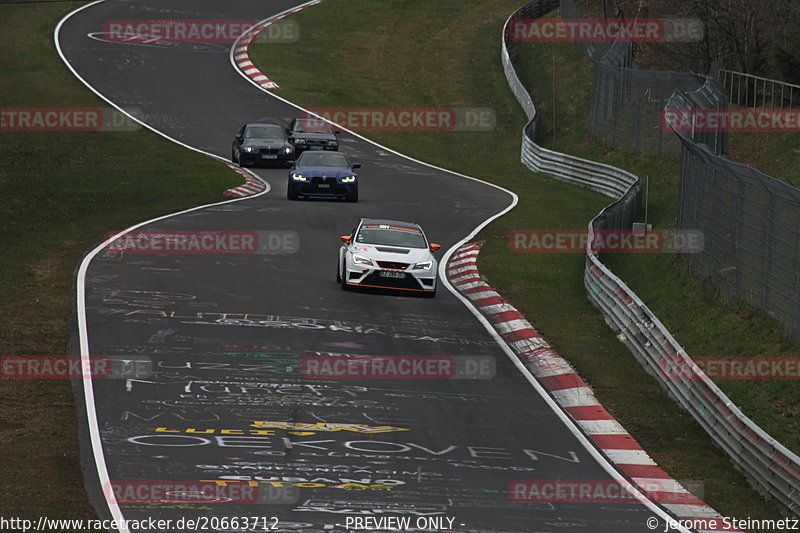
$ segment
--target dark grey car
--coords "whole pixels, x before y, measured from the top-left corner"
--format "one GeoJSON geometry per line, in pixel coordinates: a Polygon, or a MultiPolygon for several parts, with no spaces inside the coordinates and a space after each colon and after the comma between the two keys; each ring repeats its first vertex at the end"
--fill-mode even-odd
{"type": "Polygon", "coordinates": [[[335,130],[326,122],[322,120],[314,118],[294,118],[286,129],[286,133],[298,154],[306,150],[327,150],[338,151],[338,140],[336,136],[341,132],[339,130],[335,130]]]}
{"type": "Polygon", "coordinates": [[[294,146],[290,143],[281,126],[273,124],[252,123],[243,125],[234,138],[231,157],[232,161],[240,166],[267,164],[279,164],[283,166],[290,165],[295,158],[296,152],[294,146]]]}

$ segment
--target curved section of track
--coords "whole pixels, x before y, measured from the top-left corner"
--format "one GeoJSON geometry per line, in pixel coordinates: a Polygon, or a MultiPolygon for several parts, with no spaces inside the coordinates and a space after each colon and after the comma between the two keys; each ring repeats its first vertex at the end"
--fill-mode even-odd
{"type": "MultiPolygon", "coordinates": [[[[404,219],[419,222],[433,240],[451,248],[513,203],[513,195],[496,187],[410,160],[352,135],[342,135],[341,146],[363,164],[360,203],[288,202],[282,193],[287,171],[279,169],[258,170],[274,191],[247,199],[201,207],[141,224],[137,229],[168,231],[254,231],[291,236],[252,254],[114,254],[97,247],[82,263],[78,276],[78,313],[72,347],[86,359],[103,356],[148,362],[143,366],[128,365],[119,379],[85,380],[77,391],[85,408],[82,441],[89,492],[103,517],[172,520],[172,531],[180,518],[265,517],[276,531],[346,531],[347,518],[437,519],[451,531],[510,532],[586,531],[616,533],[649,531],[645,520],[663,512],[650,503],[512,502],[508,487],[514,479],[575,479],[609,481],[615,477],[609,466],[509,353],[458,298],[443,289],[436,299],[340,290],[334,280],[338,235],[348,233],[359,216],[404,219]],[[334,354],[347,356],[491,356],[497,369],[493,379],[342,380],[304,379],[299,370],[301,358],[334,354]],[[203,481],[258,490],[226,493],[230,501],[212,500],[197,504],[188,488],[149,492],[177,482],[203,481]],[[144,494],[120,489],[145,486],[144,494]]],[[[95,92],[121,108],[138,108],[151,128],[185,145],[226,158],[233,133],[243,122],[284,120],[297,115],[297,109],[249,84],[230,67],[228,49],[215,45],[178,46],[111,43],[91,38],[111,19],[264,19],[301,2],[139,0],[99,2],[77,10],[60,24],[55,38],[66,62],[95,92]]],[[[214,531],[242,531],[240,526],[216,527],[214,531]]]]}

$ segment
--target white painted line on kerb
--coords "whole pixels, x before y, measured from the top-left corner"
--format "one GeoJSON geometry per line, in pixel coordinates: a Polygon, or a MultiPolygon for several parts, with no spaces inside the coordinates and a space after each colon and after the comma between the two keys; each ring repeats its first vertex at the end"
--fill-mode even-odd
{"type": "MultiPolygon", "coordinates": [[[[589,441],[562,409],[546,392],[486,319],[461,294],[456,291],[447,278],[445,266],[454,252],[494,220],[510,211],[518,204],[518,198],[515,193],[497,185],[412,158],[368,139],[346,128],[337,125],[341,130],[395,155],[428,167],[489,186],[509,194],[511,201],[507,207],[476,226],[470,234],[447,250],[439,266],[439,276],[442,283],[475,317],[561,421],[602,468],[613,478],[621,482],[625,479],[589,441]]],[[[89,358],[85,310],[85,276],[91,259],[111,241],[147,224],[214,205],[245,200],[251,196],[192,208],[137,224],[99,245],[84,258],[78,271],[78,320],[82,362],[86,364],[89,358]]],[[[84,387],[90,433],[95,461],[102,487],[108,486],[109,480],[99,434],[91,380],[84,376],[84,387]]],[[[218,159],[222,158],[199,150],[174,139],[131,116],[104,96],[79,75],[65,57],[59,43],[59,34],[64,22],[76,13],[107,0],[98,0],[70,12],[59,22],[55,31],[55,44],[61,58],[72,73],[92,91],[111,105],[152,131],[182,146],[218,159]]],[[[238,53],[238,40],[231,48],[229,59],[234,68],[245,79],[272,97],[309,114],[325,119],[265,89],[236,66],[234,54],[238,53]]],[[[655,514],[666,521],[671,517],[636,489],[634,496],[655,514]]],[[[112,491],[111,497],[106,499],[113,517],[122,520],[122,515],[112,491]]],[[[320,0],[313,0],[293,9],[298,10],[304,6],[317,4],[320,0]]],[[[129,533],[128,527],[121,527],[119,533],[129,533]]],[[[477,282],[465,285],[477,287],[485,282],[477,282]]],[[[676,531],[690,533],[687,529],[680,527],[676,531]]],[[[268,183],[265,191],[256,196],[266,193],[269,189],[268,183]]]]}

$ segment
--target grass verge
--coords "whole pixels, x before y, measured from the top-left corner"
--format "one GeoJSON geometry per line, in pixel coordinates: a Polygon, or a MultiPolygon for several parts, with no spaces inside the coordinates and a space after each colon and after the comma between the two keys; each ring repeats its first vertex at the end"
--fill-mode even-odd
{"type": "MultiPolygon", "coordinates": [[[[123,229],[142,220],[197,205],[224,200],[223,190],[241,183],[241,178],[222,165],[176,145],[147,130],[131,132],[24,132],[0,131],[0,215],[6,226],[0,248],[0,355],[64,355],[74,300],[73,275],[81,257],[109,231],[123,229]]],[[[0,489],[0,516],[35,519],[42,515],[52,518],[87,519],[95,517],[84,490],[79,458],[75,410],[70,383],[64,380],[0,380],[0,459],[6,467],[0,489]]],[[[60,3],[0,4],[0,90],[2,107],[107,107],[70,74],[56,53],[52,38],[56,22],[82,2],[60,3]]]]}
{"type": "MultiPolygon", "coordinates": [[[[724,301],[716,288],[694,276],[680,257],[663,254],[606,254],[603,262],[635,291],[667,327],[690,355],[697,357],[747,357],[760,356],[800,358],[800,345],[786,335],[778,324],[766,314],[752,306],[724,301]]],[[[593,75],[591,62],[583,57],[576,46],[565,44],[537,43],[522,47],[521,56],[525,83],[532,88],[542,117],[540,144],[576,155],[614,165],[634,173],[649,181],[648,222],[661,229],[673,229],[676,219],[680,168],[678,162],[621,150],[612,151],[588,138],[589,105],[593,75]],[[553,124],[553,76],[556,80],[555,116],[559,118],[554,132],[553,124]]],[[[717,385],[754,421],[794,452],[800,454],[800,388],[794,380],[721,381],[717,385]]],[[[785,168],[795,155],[783,145],[790,141],[789,134],[756,135],[735,133],[732,137],[740,153],[744,150],[762,165],[766,155],[776,160],[772,169],[785,168]],[[766,149],[768,141],[763,139],[779,140],[786,155],[782,160],[774,149],[766,149]],[[763,152],[747,147],[757,140],[763,152]]]]}
{"type": "MultiPolygon", "coordinates": [[[[524,228],[583,228],[608,199],[530,172],[519,161],[520,134],[525,119],[505,80],[499,58],[500,31],[505,18],[520,5],[519,0],[501,0],[488,5],[442,0],[424,7],[409,0],[389,0],[379,3],[362,0],[330,0],[294,16],[301,29],[301,39],[292,45],[258,44],[251,48],[253,61],[282,87],[280,95],[306,107],[440,107],[493,107],[498,125],[492,132],[368,132],[367,137],[421,160],[481,178],[515,191],[521,199],[517,208],[485,229],[480,236],[487,241],[479,265],[491,283],[528,317],[593,386],[599,398],[664,468],[677,478],[702,481],[706,500],[726,516],[776,518],[778,511],[759,497],[695,423],[680,411],[616,338],[586,298],[582,285],[582,255],[512,254],[505,241],[510,230],[524,228]],[[320,42],[324,42],[326,54],[317,54],[320,42]]],[[[524,60],[539,102],[547,101],[546,85],[553,83],[547,76],[556,53],[558,149],[609,162],[651,177],[650,218],[669,227],[674,218],[677,165],[631,153],[611,152],[586,140],[582,128],[588,114],[587,91],[591,91],[590,69],[571,44],[551,50],[530,49],[524,60]]],[[[668,257],[653,274],[643,267],[626,267],[620,258],[611,258],[610,263],[625,279],[640,274],[657,285],[667,297],[666,306],[678,312],[690,301],[698,300],[708,308],[700,318],[717,320],[706,333],[712,342],[725,342],[730,326],[724,322],[732,313],[713,298],[708,288],[692,278],[668,257]]],[[[758,343],[759,334],[742,325],[742,338],[758,343]]],[[[668,327],[698,329],[697,317],[683,327],[669,323],[668,327]]]]}

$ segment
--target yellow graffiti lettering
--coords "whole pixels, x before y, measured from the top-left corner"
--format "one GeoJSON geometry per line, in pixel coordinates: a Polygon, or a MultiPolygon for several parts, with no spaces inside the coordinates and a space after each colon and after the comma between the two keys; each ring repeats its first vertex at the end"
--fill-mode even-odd
{"type": "Polygon", "coordinates": [[[289,430],[296,430],[309,432],[324,431],[332,432],[337,431],[348,431],[362,433],[381,433],[399,431],[408,431],[410,429],[390,426],[369,426],[361,424],[316,423],[281,422],[279,421],[254,421],[251,427],[260,428],[269,428],[289,430]]]}

